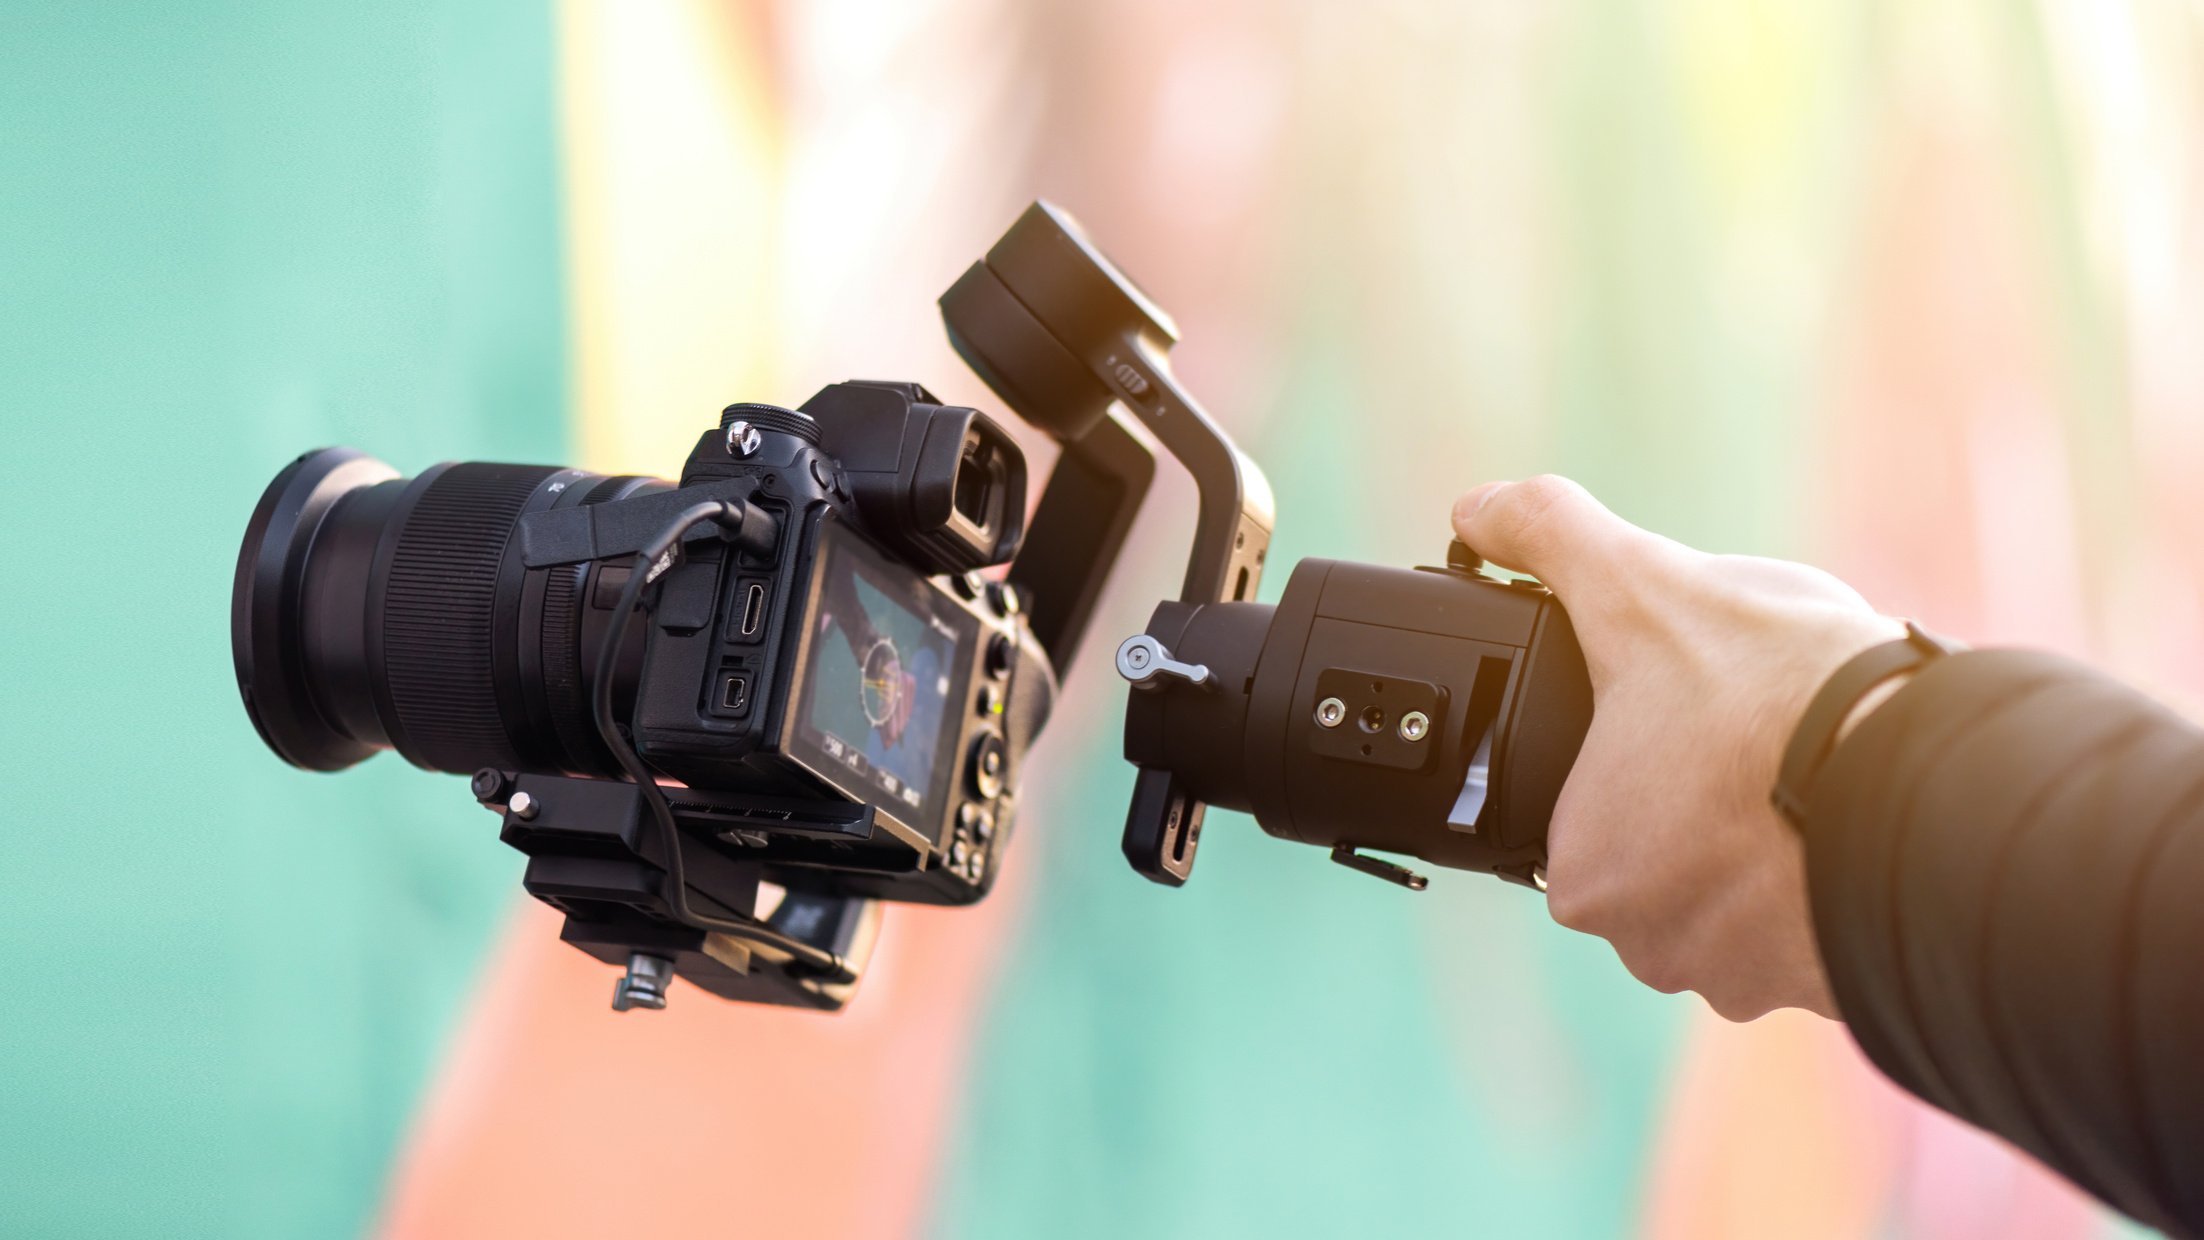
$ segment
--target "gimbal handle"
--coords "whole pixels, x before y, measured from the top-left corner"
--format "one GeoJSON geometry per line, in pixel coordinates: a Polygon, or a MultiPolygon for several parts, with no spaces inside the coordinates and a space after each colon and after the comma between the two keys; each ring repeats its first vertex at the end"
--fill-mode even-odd
{"type": "MultiPolygon", "coordinates": [[[[1014,411],[1064,445],[1009,578],[1032,597],[1033,631],[1058,669],[1067,668],[1154,474],[1150,436],[1185,467],[1198,487],[1199,513],[1179,602],[1195,605],[1252,598],[1260,578],[1275,514],[1268,480],[1179,385],[1166,357],[1178,334],[1169,317],[1093,245],[1070,214],[1039,200],[939,301],[955,349],[1014,411]]],[[[1191,865],[1203,808],[1169,771],[1142,767],[1126,828],[1125,853],[1136,869],[1158,882],[1182,883],[1191,865]]]]}

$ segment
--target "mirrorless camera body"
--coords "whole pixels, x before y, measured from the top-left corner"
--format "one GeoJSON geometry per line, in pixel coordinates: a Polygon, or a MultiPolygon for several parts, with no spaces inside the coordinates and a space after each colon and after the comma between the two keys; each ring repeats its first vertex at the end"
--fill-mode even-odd
{"type": "Polygon", "coordinates": [[[1016,772],[1055,695],[1054,673],[1012,587],[978,573],[1015,555],[1025,523],[1024,462],[1014,439],[982,412],[943,405],[919,385],[852,381],[826,388],[797,410],[737,404],[700,438],[675,484],[556,468],[469,463],[436,467],[411,480],[347,449],[307,454],[278,475],[254,517],[239,570],[236,654],[248,709],[270,747],[299,766],[330,771],[390,747],[427,769],[472,773],[476,797],[505,816],[504,840],[529,855],[526,889],[567,914],[566,939],[615,963],[653,956],[622,1000],[649,1002],[660,965],[726,997],[830,1007],[846,999],[878,927],[877,899],[963,905],[985,894],[1013,822],[1016,772]],[[681,786],[662,793],[678,828],[689,900],[710,921],[750,920],[839,964],[813,968],[772,940],[688,925],[667,895],[667,847],[635,782],[620,780],[619,747],[681,786]],[[636,564],[651,540],[700,503],[725,505],[736,520],[696,526],[636,564]],[[622,710],[608,739],[590,718],[601,654],[622,710]],[[650,579],[646,614],[622,626],[621,596],[639,575],[650,579]]]}
{"type": "Polygon", "coordinates": [[[1150,486],[1159,447],[1192,475],[1200,501],[1182,586],[1115,655],[1132,689],[1125,754],[1138,768],[1122,849],[1137,872],[1175,886],[1189,877],[1208,804],[1247,811],[1272,835],[1330,848],[1333,860],[1416,888],[1425,880],[1372,849],[1542,885],[1545,823],[1590,719],[1590,686],[1565,613],[1536,583],[1498,580],[1458,544],[1443,567],[1412,572],[1314,559],[1297,566],[1278,604],[1256,602],[1274,515],[1266,480],[1177,381],[1167,362],[1177,328],[1059,209],[1038,202],[940,298],[951,344],[1013,411],[1061,447],[1030,516],[1023,453],[997,421],[905,382],[834,383],[797,408],[737,403],[700,437],[675,482],[541,466],[441,464],[411,479],[349,448],[307,453],[276,476],[249,522],[233,589],[233,651],[246,709],[267,745],[294,766],[335,771],[389,748],[426,769],[461,773],[527,861],[525,889],[565,914],[563,939],[623,970],[614,1007],[662,1007],[674,976],[724,998],[834,1010],[849,1001],[870,957],[886,901],[965,905],[988,893],[1012,830],[1022,769],[1150,486]]]}
{"type": "MultiPolygon", "coordinates": [[[[1057,691],[1053,671],[1023,618],[1016,590],[977,571],[1010,560],[1023,533],[1025,464],[1014,439],[978,410],[943,406],[917,384],[854,382],[829,386],[796,410],[734,405],[692,451],[676,488],[629,504],[669,507],[711,497],[740,505],[773,533],[751,544],[708,537],[681,544],[681,560],[663,573],[649,617],[629,724],[637,753],[655,770],[694,789],[732,789],[780,803],[771,829],[731,823],[716,833],[768,866],[826,868],[849,895],[954,905],[978,900],[994,877],[990,861],[1010,827],[1008,788],[1057,691]]],[[[523,563],[603,575],[605,545],[630,518],[616,507],[580,505],[519,523],[523,563]]]]}

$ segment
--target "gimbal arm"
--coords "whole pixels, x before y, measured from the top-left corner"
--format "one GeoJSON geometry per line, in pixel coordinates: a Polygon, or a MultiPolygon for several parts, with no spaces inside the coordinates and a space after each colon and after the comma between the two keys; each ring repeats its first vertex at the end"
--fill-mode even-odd
{"type": "MultiPolygon", "coordinates": [[[[1010,579],[1034,593],[1035,632],[1059,669],[1068,664],[1154,473],[1152,453],[1128,425],[1135,420],[1187,468],[1198,487],[1200,510],[1179,602],[1192,606],[1251,598],[1260,579],[1274,518],[1268,481],[1179,385],[1166,360],[1177,331],[1168,317],[1088,241],[1074,219],[1046,202],[1038,202],[939,300],[950,338],[959,353],[1019,415],[1065,445],[1010,579]]],[[[1126,829],[1124,851],[1136,869],[1153,880],[1177,885],[1190,869],[1203,808],[1168,770],[1142,767],[1126,829]]]]}
{"type": "Polygon", "coordinates": [[[1066,442],[1036,509],[1020,554],[1013,560],[1008,579],[1031,601],[1030,623],[1036,639],[1061,675],[1074,656],[1154,475],[1152,454],[1113,414],[1100,420],[1077,441],[1066,442]]]}

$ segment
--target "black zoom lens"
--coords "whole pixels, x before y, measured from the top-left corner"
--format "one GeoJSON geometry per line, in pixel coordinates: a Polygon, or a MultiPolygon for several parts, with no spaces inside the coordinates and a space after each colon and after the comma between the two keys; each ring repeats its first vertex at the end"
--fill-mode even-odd
{"type": "MultiPolygon", "coordinates": [[[[232,647],[244,703],[263,739],[282,759],[311,770],[339,770],[388,747],[424,768],[465,773],[487,766],[535,772],[605,773],[615,769],[588,716],[595,658],[625,566],[586,564],[530,569],[521,565],[517,525],[528,512],[600,502],[668,486],[659,480],[555,468],[471,462],[439,465],[408,481],[383,463],[348,449],[327,449],[302,456],[277,475],[256,507],[241,550],[233,588],[232,647]]],[[[631,699],[645,628],[632,625],[615,679],[615,702],[631,699]]]]}

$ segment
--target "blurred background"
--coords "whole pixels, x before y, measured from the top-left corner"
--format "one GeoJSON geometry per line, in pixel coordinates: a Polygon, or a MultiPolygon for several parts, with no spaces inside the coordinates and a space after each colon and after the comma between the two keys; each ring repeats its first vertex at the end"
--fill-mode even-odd
{"type": "Polygon", "coordinates": [[[1022,834],[999,894],[976,911],[895,910],[866,990],[839,1018],[729,1007],[687,990],[662,1015],[611,1014],[612,973],[563,945],[462,784],[384,757],[338,779],[290,771],[259,745],[236,698],[226,631],[235,542],[265,480],[303,448],[345,442],[414,472],[438,459],[502,459],[666,473],[728,400],[793,402],[842,377],[917,378],[953,400],[994,405],[943,343],[932,300],[1038,194],[1063,202],[1179,319],[1178,369],[1275,481],[1279,553],[1427,563],[1442,554],[1450,498],[1477,480],[1566,471],[1632,519],[1709,548],[1807,558],[1954,635],[2077,651],[2182,701],[2204,686],[2204,7],[2192,0],[1673,0],[1664,4],[1502,0],[869,0],[402,0],[349,5],[10,4],[0,16],[0,406],[10,473],[0,517],[19,577],[0,613],[1,868],[0,1228],[18,1236],[1343,1235],[2095,1237],[2124,1229],[2039,1169],[1881,1084],[1836,1027],[1793,1014],[1738,1027],[1633,983],[1602,943],[1559,930],[1523,890],[1445,873],[1414,899],[1218,814],[1195,883],[1172,893],[1134,878],[1116,851],[1130,772],[1115,760],[1122,693],[1106,654],[1177,581],[1192,496],[1169,474],[1030,774],[1022,834]]]}

